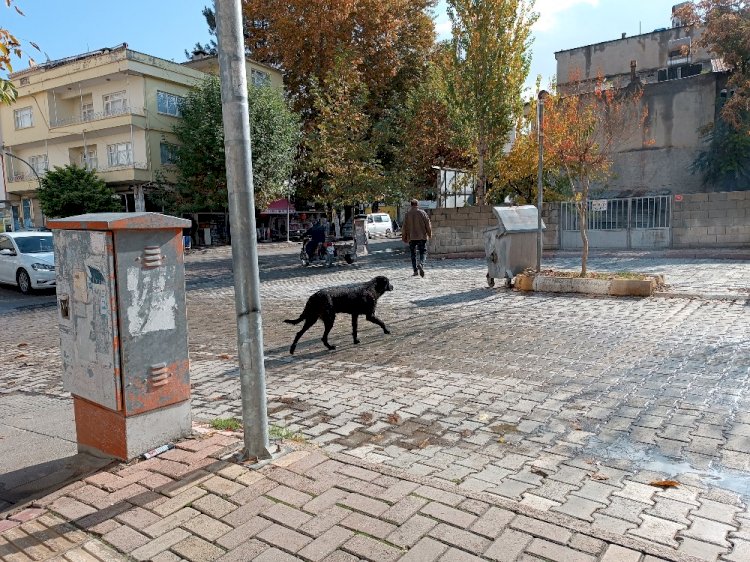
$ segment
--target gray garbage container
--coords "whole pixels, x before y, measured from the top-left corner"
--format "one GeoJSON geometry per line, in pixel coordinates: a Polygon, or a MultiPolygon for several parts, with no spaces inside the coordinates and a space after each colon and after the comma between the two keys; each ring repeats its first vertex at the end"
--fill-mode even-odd
{"type": "Polygon", "coordinates": [[[514,276],[529,268],[536,267],[537,243],[538,215],[537,207],[530,205],[509,207],[494,207],[493,212],[498,221],[498,226],[485,229],[484,234],[485,249],[488,271],[486,276],[489,287],[495,286],[495,279],[505,279],[506,286],[514,276]]]}

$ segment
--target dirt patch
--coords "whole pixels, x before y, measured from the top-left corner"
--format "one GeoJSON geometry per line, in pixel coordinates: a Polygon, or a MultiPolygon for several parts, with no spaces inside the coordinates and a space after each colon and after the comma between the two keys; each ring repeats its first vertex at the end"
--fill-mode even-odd
{"type": "Polygon", "coordinates": [[[490,431],[498,434],[517,433],[519,428],[514,424],[497,424],[489,427],[490,431]]]}

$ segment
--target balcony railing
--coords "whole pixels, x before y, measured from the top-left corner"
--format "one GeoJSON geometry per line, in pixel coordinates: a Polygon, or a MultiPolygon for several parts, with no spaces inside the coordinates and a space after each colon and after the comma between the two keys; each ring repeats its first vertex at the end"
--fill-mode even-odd
{"type": "Polygon", "coordinates": [[[145,108],[136,108],[124,107],[112,111],[90,112],[80,115],[60,117],[51,119],[50,128],[54,128],[84,123],[92,122],[124,115],[136,115],[141,116],[145,115],[145,108]]]}
{"type": "MultiPolygon", "coordinates": [[[[119,171],[131,169],[142,170],[148,170],[148,164],[145,162],[136,162],[111,166],[99,166],[97,162],[88,162],[85,167],[90,170],[94,170],[99,173],[103,173],[119,171]]],[[[8,174],[7,178],[9,183],[28,181],[36,181],[36,176],[31,172],[27,173],[22,173],[8,174]]],[[[38,175],[43,176],[47,171],[40,171],[38,175]]]]}

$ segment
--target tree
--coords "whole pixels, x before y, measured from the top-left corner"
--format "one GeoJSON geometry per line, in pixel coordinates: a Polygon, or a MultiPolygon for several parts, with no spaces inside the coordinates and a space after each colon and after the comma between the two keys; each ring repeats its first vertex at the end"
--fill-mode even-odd
{"type": "Polygon", "coordinates": [[[313,83],[313,95],[316,120],[308,140],[310,172],[321,180],[322,189],[317,195],[317,199],[331,206],[378,199],[380,169],[375,156],[375,148],[369,137],[371,127],[369,117],[364,110],[369,92],[362,81],[354,54],[350,52],[340,52],[335,55],[334,65],[326,77],[328,88],[324,90],[313,83]]]}
{"type": "MultiPolygon", "coordinates": [[[[220,84],[218,77],[209,77],[190,92],[185,98],[181,107],[182,119],[174,130],[178,143],[176,164],[179,178],[176,195],[176,203],[179,210],[196,212],[202,210],[226,211],[228,206],[220,84]]],[[[253,159],[253,178],[257,208],[262,208],[269,202],[283,195],[285,181],[289,179],[299,138],[299,118],[289,109],[281,91],[269,86],[258,87],[250,86],[248,93],[253,159]]]]}
{"type": "Polygon", "coordinates": [[[41,185],[37,193],[42,210],[47,217],[53,218],[65,217],[85,213],[122,211],[122,206],[114,190],[98,177],[95,171],[79,167],[75,165],[67,165],[63,167],[56,167],[41,178],[41,185]]]}
{"type": "Polygon", "coordinates": [[[744,187],[750,183],[750,129],[748,116],[742,118],[737,128],[727,123],[720,115],[716,122],[704,128],[701,132],[707,148],[700,153],[692,166],[693,172],[702,172],[704,185],[710,185],[727,190],[735,189],[739,186],[744,187]]]}
{"type": "MultiPolygon", "coordinates": [[[[379,196],[395,197],[404,190],[403,177],[398,170],[397,156],[403,144],[399,123],[404,101],[412,89],[420,83],[428,64],[435,35],[430,10],[436,0],[283,0],[249,0],[243,3],[247,52],[252,58],[281,70],[293,106],[300,114],[306,136],[319,136],[322,127],[330,133],[340,127],[335,122],[326,126],[319,112],[322,96],[330,101],[342,95],[339,82],[329,83],[329,79],[342,73],[335,68],[343,52],[352,64],[366,94],[350,101],[364,117],[357,127],[359,159],[365,154],[372,155],[367,170],[379,170],[379,196]]],[[[313,151],[313,145],[321,147],[319,140],[305,144],[299,154],[295,182],[299,190],[310,198],[325,199],[331,184],[316,173],[322,158],[313,151]]],[[[335,113],[327,112],[328,118],[336,118],[335,113]]],[[[341,202],[350,205],[354,200],[341,202]]],[[[350,186],[356,192],[362,189],[350,186]]]]}
{"type": "Polygon", "coordinates": [[[487,183],[487,169],[499,157],[512,129],[516,117],[522,111],[521,92],[528,73],[531,58],[529,52],[531,27],[538,17],[533,11],[533,0],[448,0],[448,14],[452,23],[452,47],[453,59],[450,79],[449,98],[455,112],[454,117],[476,155],[478,184],[477,199],[479,204],[484,203],[487,183]]]}
{"type": "Polygon", "coordinates": [[[434,40],[434,25],[428,10],[435,4],[434,0],[286,0],[247,0],[243,5],[247,51],[253,59],[277,67],[283,72],[285,85],[292,98],[296,110],[300,111],[305,122],[312,117],[313,102],[312,83],[325,90],[325,79],[335,64],[337,54],[343,51],[353,52],[364,83],[370,95],[368,111],[390,101],[392,92],[404,92],[420,75],[413,70],[424,68],[434,40]]]}
{"type": "Polygon", "coordinates": [[[587,231],[589,194],[594,182],[604,182],[611,176],[611,167],[614,154],[626,145],[633,142],[637,132],[642,131],[647,117],[647,109],[640,106],[644,88],[639,81],[619,90],[612,89],[600,77],[591,92],[589,83],[578,81],[574,75],[566,86],[565,94],[550,95],[544,102],[543,139],[545,155],[549,155],[568,180],[574,196],[583,248],[582,253],[581,278],[586,276],[589,244],[587,231]]]}
{"type": "Polygon", "coordinates": [[[734,94],[729,97],[721,109],[721,115],[728,124],[737,130],[743,129],[747,135],[747,114],[750,109],[750,12],[750,3],[746,0],[697,0],[684,4],[675,15],[685,24],[702,26],[703,30],[698,43],[722,58],[724,62],[731,70],[726,87],[729,92],[734,94]]]}
{"type": "Polygon", "coordinates": [[[471,168],[475,161],[470,153],[457,139],[457,134],[450,114],[447,87],[447,72],[450,53],[448,44],[440,44],[435,49],[430,63],[423,80],[408,93],[396,123],[388,128],[397,130],[397,135],[400,140],[396,154],[396,168],[404,186],[400,201],[414,197],[429,198],[433,195],[437,184],[437,171],[432,167],[437,165],[459,169],[471,168]]]}
{"type": "MultiPolygon", "coordinates": [[[[24,53],[21,43],[18,38],[7,29],[0,26],[0,71],[4,71],[9,73],[13,72],[12,59],[13,55],[19,59],[23,57],[24,53]]],[[[16,100],[17,94],[17,90],[10,80],[0,78],[0,103],[10,104],[16,100]]],[[[23,12],[16,6],[13,6],[13,0],[5,0],[6,7],[10,8],[12,6],[19,15],[24,16],[23,12]]],[[[39,50],[39,48],[34,42],[28,42],[34,49],[39,50]]],[[[30,65],[34,64],[33,59],[29,58],[30,65]]]]}

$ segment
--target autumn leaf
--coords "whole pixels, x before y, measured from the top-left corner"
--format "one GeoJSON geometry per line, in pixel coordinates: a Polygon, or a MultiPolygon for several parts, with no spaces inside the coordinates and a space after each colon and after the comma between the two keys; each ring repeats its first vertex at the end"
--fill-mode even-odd
{"type": "Polygon", "coordinates": [[[665,489],[679,487],[679,482],[672,480],[659,480],[657,481],[653,481],[649,483],[650,486],[659,487],[665,489]]]}
{"type": "Polygon", "coordinates": [[[610,477],[602,473],[598,472],[591,475],[591,479],[601,481],[610,479],[608,478],[610,477]]]}
{"type": "Polygon", "coordinates": [[[388,423],[395,425],[399,423],[401,419],[400,415],[394,412],[388,415],[387,418],[388,423]]]}

